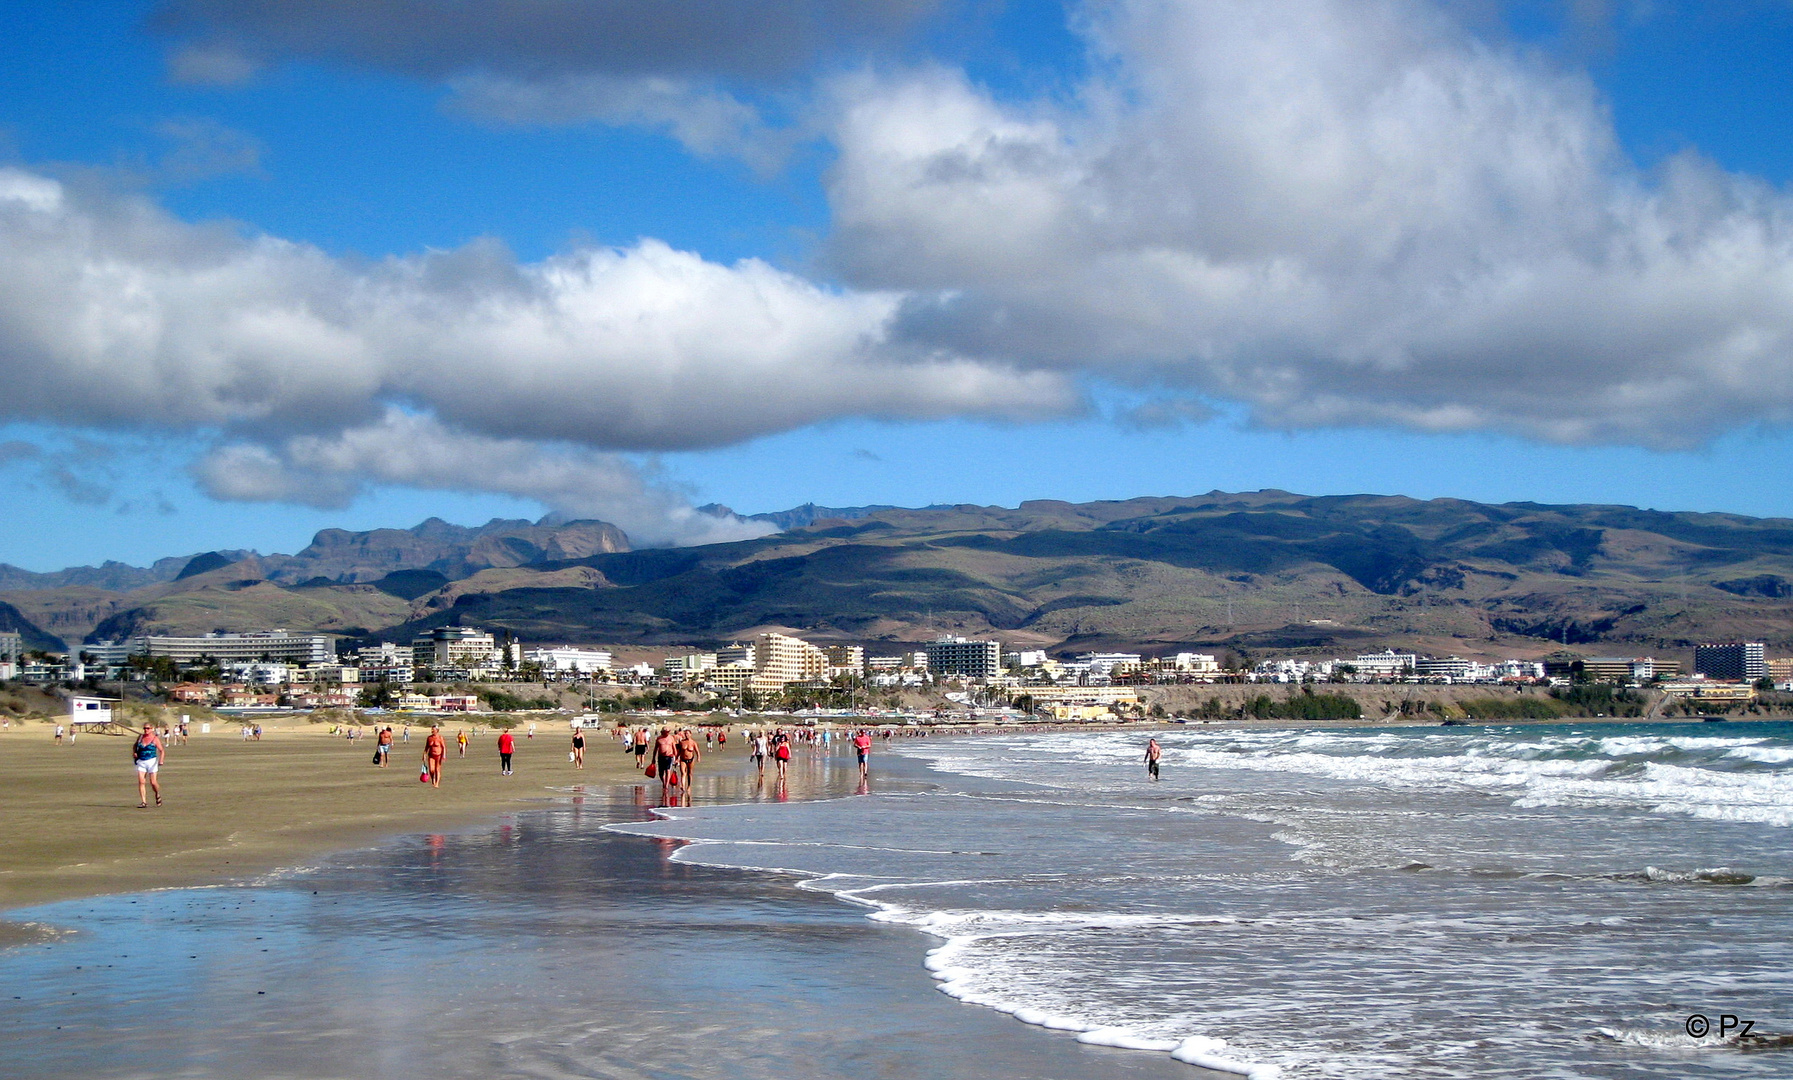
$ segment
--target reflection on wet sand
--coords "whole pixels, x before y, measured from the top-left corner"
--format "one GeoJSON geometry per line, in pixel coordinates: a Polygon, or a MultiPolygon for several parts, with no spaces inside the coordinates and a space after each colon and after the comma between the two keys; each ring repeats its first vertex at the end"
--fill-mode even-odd
{"type": "MultiPolygon", "coordinates": [[[[656,783],[614,789],[568,787],[566,804],[508,815],[486,827],[410,837],[247,887],[159,892],[47,906],[21,916],[79,930],[72,939],[0,951],[0,983],[13,999],[0,1039],[7,1075],[24,1079],[164,1075],[215,1077],[664,1077],[727,1078],[909,1076],[1188,1077],[1188,1069],[1154,1057],[1081,1046],[939,996],[919,965],[924,944],[911,933],[868,924],[860,911],[758,874],[684,865],[666,858],[678,841],[651,842],[605,832],[603,824],[647,818],[663,803],[656,783]]],[[[845,796],[862,789],[852,760],[815,749],[794,753],[784,784],[715,753],[677,801],[760,802],[845,796]]],[[[874,773],[872,784],[888,790],[927,784],[918,768],[910,778],[874,773]]]]}

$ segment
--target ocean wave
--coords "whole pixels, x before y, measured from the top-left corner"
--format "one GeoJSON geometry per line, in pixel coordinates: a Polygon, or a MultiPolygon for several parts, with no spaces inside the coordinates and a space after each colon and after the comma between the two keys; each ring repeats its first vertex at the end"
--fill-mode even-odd
{"type": "Polygon", "coordinates": [[[1281,1066],[1229,1056],[1227,1040],[1198,1034],[1166,1038],[1084,1016],[1038,1008],[1025,1002],[1032,994],[1005,994],[976,985],[981,969],[961,963],[962,951],[986,938],[966,935],[952,937],[928,953],[923,963],[941,991],[954,999],[1008,1014],[1020,1022],[1050,1030],[1076,1033],[1079,1042],[1123,1049],[1169,1053],[1173,1059],[1207,1069],[1244,1076],[1249,1080],[1278,1080],[1282,1074],[1281,1066]]]}
{"type": "MultiPolygon", "coordinates": [[[[1311,776],[1352,783],[1416,790],[1469,790],[1509,798],[1520,809],[1584,805],[1634,809],[1711,820],[1793,827],[1793,769],[1774,766],[1793,765],[1793,749],[1770,737],[1644,734],[1596,736],[1585,732],[1519,739],[1490,733],[1405,735],[1271,731],[1267,732],[1175,733],[1161,736],[1166,767],[1237,770],[1311,776]]],[[[1034,759],[999,754],[972,761],[948,746],[927,757],[939,767],[997,779],[1042,781],[1041,762],[1059,761],[1074,772],[1057,778],[1075,785],[1078,767],[1104,773],[1136,764],[1141,737],[1127,733],[1036,736],[1028,747],[1034,759]]]]}

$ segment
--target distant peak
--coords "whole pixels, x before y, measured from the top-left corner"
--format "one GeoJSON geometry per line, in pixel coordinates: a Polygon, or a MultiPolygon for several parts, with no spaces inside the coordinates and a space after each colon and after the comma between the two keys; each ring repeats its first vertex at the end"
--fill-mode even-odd
{"type": "Polygon", "coordinates": [[[195,556],[186,565],[177,576],[175,580],[182,580],[230,565],[235,561],[216,551],[212,551],[195,556]]]}

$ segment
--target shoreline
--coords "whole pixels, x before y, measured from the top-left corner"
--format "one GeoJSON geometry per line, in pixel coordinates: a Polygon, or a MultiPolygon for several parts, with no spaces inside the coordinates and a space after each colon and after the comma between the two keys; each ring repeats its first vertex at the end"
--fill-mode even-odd
{"type": "MultiPolygon", "coordinates": [[[[516,775],[498,776],[493,733],[475,728],[465,759],[455,753],[452,724],[444,787],[436,790],[417,783],[412,768],[421,756],[421,730],[414,729],[410,743],[395,743],[392,764],[384,771],[371,765],[372,740],[334,737],[321,727],[269,728],[263,740],[244,742],[234,731],[194,736],[186,746],[171,747],[163,775],[168,802],[160,808],[139,811],[125,739],[91,734],[58,746],[46,726],[0,732],[0,782],[8,791],[9,811],[28,827],[0,831],[0,949],[25,940],[5,913],[43,903],[155,889],[231,884],[327,855],[359,849],[405,834],[463,828],[507,811],[559,802],[578,795],[647,783],[607,731],[589,731],[585,770],[575,770],[566,759],[568,733],[558,728],[516,738],[516,775]]],[[[1695,719],[1586,717],[1500,720],[1446,726],[1431,720],[1292,721],[1275,719],[1194,723],[1154,720],[1112,724],[964,725],[896,729],[890,747],[919,738],[973,737],[1032,732],[1138,732],[1511,727],[1701,723],[1695,719]]],[[[706,761],[728,760],[745,770],[746,756],[734,744],[706,751],[706,761]]],[[[1726,719],[1731,724],[1786,722],[1770,716],[1726,719]]]]}

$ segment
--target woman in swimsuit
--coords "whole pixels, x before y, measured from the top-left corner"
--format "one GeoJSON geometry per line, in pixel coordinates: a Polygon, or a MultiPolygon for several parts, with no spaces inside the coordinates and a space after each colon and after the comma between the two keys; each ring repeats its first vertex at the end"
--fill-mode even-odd
{"type": "Polygon", "coordinates": [[[430,734],[424,741],[424,766],[433,787],[439,787],[442,775],[442,769],[446,753],[446,743],[438,727],[432,726],[430,734]]]}

